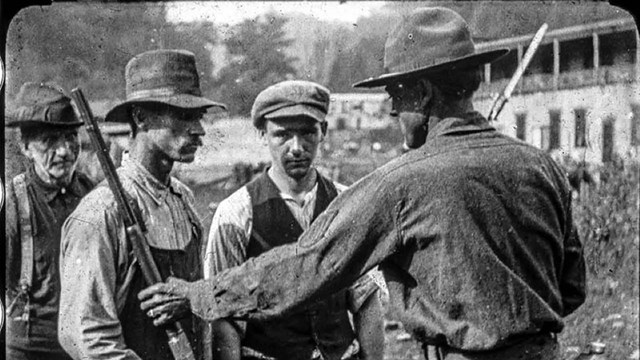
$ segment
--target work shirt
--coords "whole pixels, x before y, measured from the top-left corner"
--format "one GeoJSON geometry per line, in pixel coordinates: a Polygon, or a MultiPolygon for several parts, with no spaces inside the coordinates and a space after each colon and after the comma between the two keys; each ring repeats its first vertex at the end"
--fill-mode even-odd
{"type": "Polygon", "coordinates": [[[10,311],[7,315],[7,346],[26,351],[30,350],[52,353],[63,353],[57,338],[57,326],[60,284],[58,265],[60,250],[61,228],[66,218],[75,208],[83,197],[93,188],[93,184],[86,175],[76,171],[69,185],[63,188],[47,184],[38,177],[31,163],[24,175],[30,212],[33,241],[33,264],[31,288],[28,292],[29,304],[26,294],[20,294],[20,275],[23,258],[21,247],[21,231],[19,223],[18,200],[11,178],[7,180],[6,215],[5,219],[6,251],[5,265],[6,287],[6,305],[10,311]],[[30,309],[28,319],[21,318],[27,305],[30,309]]]}
{"type": "MultiPolygon", "coordinates": [[[[172,359],[163,330],[153,326],[150,319],[140,309],[136,294],[146,286],[132,249],[125,235],[124,224],[111,191],[104,182],[90,193],[69,217],[63,228],[61,263],[62,289],[60,307],[59,335],[61,344],[74,359],[172,359]]],[[[193,209],[193,196],[190,190],[176,179],[172,177],[168,186],[161,183],[144,168],[132,159],[126,159],[117,171],[126,193],[135,200],[147,230],[147,239],[154,259],[163,277],[171,275],[192,281],[202,278],[202,227],[193,209]]],[[[200,324],[192,320],[190,316],[181,322],[186,334],[197,351],[201,344],[200,324]]]]}
{"type": "MultiPolygon", "coordinates": [[[[292,196],[281,192],[266,171],[249,184],[244,186],[220,203],[212,222],[205,258],[205,277],[211,276],[238,265],[270,248],[284,243],[295,242],[302,231],[308,228],[313,220],[340,191],[347,188],[318,175],[318,180],[310,192],[305,194],[303,203],[299,204],[292,196]],[[255,215],[259,215],[257,229],[255,215]],[[256,232],[259,236],[260,240],[255,240],[256,232]]],[[[312,307],[272,322],[236,322],[237,327],[244,335],[243,351],[250,354],[254,351],[281,359],[309,359],[316,348],[322,353],[324,359],[340,359],[355,337],[347,316],[347,309],[355,313],[378,288],[371,275],[367,274],[346,291],[340,291],[328,299],[314,303],[312,307]]]]}
{"type": "Polygon", "coordinates": [[[585,266],[582,247],[572,222],[571,195],[567,179],[560,168],[546,153],[525,143],[498,133],[480,114],[473,112],[462,118],[449,118],[433,121],[425,145],[391,161],[360,180],[336,198],[296,243],[275,249],[211,279],[198,282],[190,288],[192,311],[206,319],[229,317],[247,319],[270,319],[321,296],[345,287],[374,266],[380,265],[389,289],[391,309],[399,315],[405,327],[424,343],[471,351],[490,350],[513,344],[524,336],[546,332],[561,332],[564,317],[583,304],[585,297],[585,266]]]}

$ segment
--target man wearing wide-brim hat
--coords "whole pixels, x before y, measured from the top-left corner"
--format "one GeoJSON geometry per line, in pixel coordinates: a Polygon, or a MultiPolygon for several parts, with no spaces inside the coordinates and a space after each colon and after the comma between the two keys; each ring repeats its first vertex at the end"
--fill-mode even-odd
{"type": "Polygon", "coordinates": [[[27,82],[22,85],[14,101],[10,102],[6,114],[6,126],[19,129],[21,150],[28,160],[27,169],[7,182],[6,233],[6,258],[7,350],[7,359],[70,359],[58,342],[57,327],[60,282],[58,264],[62,225],[65,219],[75,208],[83,197],[93,188],[93,184],[86,175],[76,170],[80,148],[77,129],[82,123],[75,116],[69,97],[55,84],[27,82]]]}
{"type": "Polygon", "coordinates": [[[556,359],[560,357],[556,335],[565,327],[562,318],[576,310],[585,301],[585,261],[571,213],[571,193],[564,172],[545,152],[497,132],[482,115],[474,110],[471,98],[480,81],[479,66],[500,56],[504,51],[476,53],[467,24],[456,12],[443,8],[417,9],[390,34],[385,49],[385,73],[355,86],[384,86],[393,99],[393,114],[399,118],[407,147],[415,149],[373,171],[335,199],[295,245],[287,245],[203,282],[189,283],[176,279],[143,290],[142,299],[164,292],[188,298],[194,313],[208,320],[229,317],[268,319],[351,283],[377,264],[387,279],[391,311],[398,314],[404,326],[422,345],[429,359],[556,359]]]}
{"type": "MultiPolygon", "coordinates": [[[[131,198],[143,221],[152,255],[163,277],[174,276],[191,281],[202,278],[202,227],[194,208],[193,194],[186,186],[169,174],[175,162],[191,163],[205,133],[201,121],[208,108],[225,108],[223,105],[202,97],[194,54],[181,50],[156,50],[139,54],[129,61],[125,69],[126,100],[113,108],[106,116],[106,121],[130,123],[132,136],[128,156],[117,171],[123,187],[131,198]]],[[[157,326],[140,308],[137,294],[146,284],[128,243],[122,218],[118,211],[113,194],[108,186],[99,186],[85,198],[69,217],[63,228],[61,263],[62,288],[61,292],[59,334],[61,344],[74,359],[173,359],[165,331],[157,326]]],[[[164,302],[164,309],[177,315],[198,359],[203,357],[203,323],[190,314],[186,303],[180,300],[164,302]]]]}

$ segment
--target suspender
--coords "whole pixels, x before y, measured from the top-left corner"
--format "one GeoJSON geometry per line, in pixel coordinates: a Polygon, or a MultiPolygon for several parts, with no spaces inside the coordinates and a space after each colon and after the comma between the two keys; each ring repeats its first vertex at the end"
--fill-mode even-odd
{"type": "Polygon", "coordinates": [[[32,277],[34,256],[33,251],[33,230],[31,222],[31,210],[28,197],[24,172],[13,178],[13,183],[17,200],[21,243],[21,270],[19,283],[23,291],[29,291],[32,285],[33,281],[32,277]]]}

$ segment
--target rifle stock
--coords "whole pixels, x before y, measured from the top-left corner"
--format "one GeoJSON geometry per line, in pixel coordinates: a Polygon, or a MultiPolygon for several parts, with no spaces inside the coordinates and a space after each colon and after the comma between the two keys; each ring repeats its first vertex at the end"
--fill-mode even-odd
{"type": "Polygon", "coordinates": [[[520,63],[511,79],[503,91],[494,101],[488,115],[487,120],[492,121],[496,119],[511,96],[513,91],[529,64],[541,42],[547,30],[548,26],[545,22],[538,30],[534,36],[520,63]]]}
{"type": "MultiPolygon", "coordinates": [[[[99,128],[81,89],[77,88],[71,91],[71,97],[79,117],[84,123],[92,143],[96,150],[97,156],[124,222],[127,236],[146,282],[149,285],[164,281],[154,261],[145,235],[146,230],[142,221],[134,210],[135,206],[128,201],[126,193],[123,188],[99,128]]],[[[188,339],[179,322],[164,327],[168,338],[168,342],[175,360],[196,360],[195,356],[188,339]]]]}

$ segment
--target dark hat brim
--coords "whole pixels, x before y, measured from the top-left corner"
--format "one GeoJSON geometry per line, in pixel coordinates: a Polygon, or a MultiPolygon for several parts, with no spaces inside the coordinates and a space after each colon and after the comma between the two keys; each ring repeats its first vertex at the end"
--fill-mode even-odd
{"type": "Polygon", "coordinates": [[[356,83],[351,86],[358,88],[359,87],[369,88],[384,86],[399,80],[437,72],[447,69],[460,68],[466,68],[492,62],[508,53],[509,49],[499,49],[481,53],[473,54],[438,64],[420,68],[413,70],[401,72],[396,72],[384,74],[377,77],[371,78],[356,83]]]}
{"type": "Polygon", "coordinates": [[[105,117],[106,122],[129,122],[129,117],[127,110],[132,104],[149,103],[160,103],[180,108],[193,109],[219,107],[225,110],[227,109],[226,105],[212,101],[203,97],[187,94],[180,94],[176,95],[159,97],[151,97],[127,100],[117,105],[109,111],[105,117]]]}
{"type": "Polygon", "coordinates": [[[49,122],[33,120],[18,120],[7,116],[5,123],[5,127],[11,128],[36,127],[51,127],[64,129],[71,128],[79,127],[83,125],[83,122],[79,121],[75,122],[49,122]]]}

